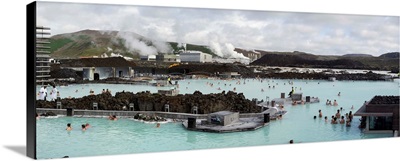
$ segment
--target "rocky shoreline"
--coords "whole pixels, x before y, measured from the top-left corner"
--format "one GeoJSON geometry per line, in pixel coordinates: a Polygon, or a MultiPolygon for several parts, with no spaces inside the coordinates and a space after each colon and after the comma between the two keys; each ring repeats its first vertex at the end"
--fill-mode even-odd
{"type": "Polygon", "coordinates": [[[336,80],[340,80],[361,81],[386,81],[387,79],[385,75],[369,72],[365,74],[334,74],[314,73],[302,73],[288,72],[284,72],[282,73],[277,73],[259,74],[258,77],[263,78],[285,79],[304,79],[325,80],[329,80],[330,77],[335,77],[336,80]]]}
{"type": "MultiPolygon", "coordinates": [[[[198,114],[206,114],[219,111],[224,111],[224,110],[243,113],[252,113],[259,112],[260,108],[253,102],[245,98],[244,93],[236,93],[231,91],[227,92],[224,91],[220,93],[212,94],[203,94],[197,90],[192,94],[186,94],[184,95],[180,94],[176,96],[167,96],[155,93],[153,94],[148,91],[144,92],[139,92],[135,94],[131,92],[121,92],[117,92],[114,97],[111,94],[107,93],[85,96],[81,98],[65,98],[60,100],[63,108],[85,109],[89,110],[93,109],[93,102],[98,102],[98,110],[129,110],[129,103],[134,103],[134,111],[164,111],[164,105],[169,104],[169,112],[192,113],[192,107],[197,106],[198,110],[198,114]]],[[[36,108],[55,108],[57,102],[51,101],[36,100],[36,108]]]]}

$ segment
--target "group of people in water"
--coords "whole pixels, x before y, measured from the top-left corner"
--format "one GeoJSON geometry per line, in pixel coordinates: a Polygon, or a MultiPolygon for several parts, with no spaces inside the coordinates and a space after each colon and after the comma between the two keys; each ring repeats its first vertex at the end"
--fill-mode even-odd
{"type": "MultiPolygon", "coordinates": [[[[88,123],[84,124],[81,125],[81,130],[84,131],[85,131],[91,127],[92,126],[88,123]]],[[[117,115],[111,115],[107,118],[110,120],[114,121],[118,120],[116,116],[117,115]]],[[[73,129],[71,123],[68,123],[66,129],[66,131],[71,131],[73,129]]],[[[38,118],[38,115],[37,116],[38,118]]]]}
{"type": "MultiPolygon", "coordinates": [[[[340,107],[340,111],[339,108],[336,113],[336,114],[331,116],[331,120],[330,123],[333,124],[346,124],[346,126],[351,126],[351,122],[353,118],[352,110],[344,115],[341,114],[341,112],[345,109],[341,108],[340,107]]],[[[319,110],[318,113],[319,113],[318,116],[319,118],[322,118],[323,116],[322,110],[319,110]]],[[[325,116],[324,119],[327,124],[329,122],[328,117],[329,116],[325,116]]],[[[318,117],[316,116],[314,116],[314,120],[315,119],[318,117]]]]}
{"type": "Polygon", "coordinates": [[[333,104],[332,101],[328,99],[327,98],[326,105],[331,106],[338,106],[338,104],[336,100],[334,100],[333,104]]]}
{"type": "MultiPolygon", "coordinates": [[[[82,124],[81,126],[81,130],[84,131],[85,131],[89,128],[91,127],[89,123],[85,123],[87,124],[82,124]]],[[[71,123],[68,123],[66,129],[66,131],[71,131],[73,129],[71,123]]]]}

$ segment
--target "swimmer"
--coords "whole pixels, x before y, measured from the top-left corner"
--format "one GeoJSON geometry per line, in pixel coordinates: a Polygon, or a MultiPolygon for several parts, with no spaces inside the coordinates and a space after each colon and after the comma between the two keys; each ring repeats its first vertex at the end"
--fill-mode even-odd
{"type": "Polygon", "coordinates": [[[261,92],[264,92],[264,89],[261,89],[261,92]]]}
{"type": "Polygon", "coordinates": [[[353,106],[352,104],[351,109],[354,109],[354,105],[353,106]]]}
{"type": "Polygon", "coordinates": [[[352,110],[351,112],[350,110],[349,115],[350,123],[352,121],[353,117],[352,110]]]}
{"type": "Polygon", "coordinates": [[[336,118],[340,118],[341,114],[340,115],[340,110],[337,110],[336,117],[336,118]]]}
{"type": "Polygon", "coordinates": [[[78,89],[74,92],[78,93],[78,89]]]}
{"type": "Polygon", "coordinates": [[[339,92],[338,95],[339,97],[341,94],[341,92],[339,92]]]}
{"type": "Polygon", "coordinates": [[[345,122],[344,116],[341,116],[340,123],[340,124],[344,124],[345,122]]]}
{"type": "Polygon", "coordinates": [[[82,131],[86,131],[86,127],[83,123],[82,126],[82,131]]]}
{"type": "Polygon", "coordinates": [[[160,127],[160,123],[157,123],[156,126],[156,128],[159,128],[160,127]]]}
{"type": "Polygon", "coordinates": [[[116,115],[110,115],[108,119],[111,120],[116,121],[117,119],[116,115]]]}
{"type": "Polygon", "coordinates": [[[333,105],[336,106],[338,106],[338,104],[336,100],[335,99],[333,105]]]}
{"type": "Polygon", "coordinates": [[[351,122],[348,120],[346,120],[346,126],[349,127],[351,126],[351,122]]]}
{"type": "Polygon", "coordinates": [[[325,116],[325,122],[328,122],[328,118],[329,117],[325,116]]]}
{"type": "Polygon", "coordinates": [[[312,117],[315,119],[318,117],[316,116],[312,117]]]}
{"type": "Polygon", "coordinates": [[[39,117],[38,113],[36,113],[36,118],[37,120],[40,119],[40,115],[39,117]]]}
{"type": "Polygon", "coordinates": [[[234,86],[233,91],[236,91],[236,87],[235,88],[234,86]]]}
{"type": "Polygon", "coordinates": [[[332,119],[332,124],[337,124],[337,118],[335,116],[333,120],[332,119]]]}
{"type": "Polygon", "coordinates": [[[321,110],[319,110],[319,117],[322,117],[323,115],[321,110]]]}
{"type": "Polygon", "coordinates": [[[89,123],[86,123],[85,126],[87,130],[90,126],[91,127],[89,123]]]}
{"type": "Polygon", "coordinates": [[[71,123],[68,123],[67,126],[66,130],[69,131],[71,131],[72,130],[71,123]]]}
{"type": "Polygon", "coordinates": [[[290,139],[289,144],[293,144],[294,142],[295,141],[291,140],[290,139]]]}

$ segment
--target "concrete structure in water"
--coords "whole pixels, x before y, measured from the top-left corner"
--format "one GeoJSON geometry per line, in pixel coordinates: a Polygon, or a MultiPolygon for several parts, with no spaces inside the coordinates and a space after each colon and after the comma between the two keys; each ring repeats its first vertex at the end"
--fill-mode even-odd
{"type": "Polygon", "coordinates": [[[257,113],[257,116],[242,118],[238,112],[224,111],[221,111],[209,114],[208,115],[207,120],[201,120],[197,121],[196,118],[190,117],[186,122],[185,120],[182,124],[186,129],[194,131],[211,132],[221,133],[230,132],[236,132],[256,130],[269,124],[270,116],[268,113],[266,114],[257,113]]]}
{"type": "Polygon", "coordinates": [[[109,78],[122,77],[131,77],[135,74],[133,68],[136,66],[135,63],[128,61],[121,57],[112,57],[108,58],[91,58],[73,59],[65,60],[61,62],[61,69],[72,69],[76,71],[81,71],[83,79],[89,80],[89,81],[93,80],[97,80],[109,78]]]}
{"type": "Polygon", "coordinates": [[[50,51],[50,46],[49,48],[50,40],[49,42],[50,29],[49,27],[37,26],[36,29],[36,82],[42,84],[46,83],[44,82],[49,82],[50,74],[50,60],[49,62],[51,52],[50,51]]]}
{"type": "Polygon", "coordinates": [[[400,96],[374,96],[370,101],[366,101],[354,114],[354,116],[360,116],[362,117],[361,121],[360,128],[364,128],[364,133],[394,133],[394,135],[398,136],[398,132],[400,128],[399,111],[400,107],[399,104],[400,96]]]}
{"type": "Polygon", "coordinates": [[[207,121],[212,124],[214,124],[224,126],[231,124],[235,122],[239,121],[239,114],[237,111],[236,113],[228,111],[220,111],[218,112],[217,112],[209,114],[208,119],[207,121]]]}

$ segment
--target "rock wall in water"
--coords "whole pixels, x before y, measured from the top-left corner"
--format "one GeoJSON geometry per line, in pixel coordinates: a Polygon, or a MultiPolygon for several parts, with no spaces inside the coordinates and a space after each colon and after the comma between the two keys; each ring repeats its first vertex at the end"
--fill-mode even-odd
{"type": "MultiPolygon", "coordinates": [[[[192,94],[179,95],[175,96],[168,96],[157,94],[153,94],[149,92],[139,92],[135,94],[131,92],[117,92],[114,97],[111,94],[107,93],[85,96],[81,98],[65,98],[60,100],[62,104],[62,108],[67,108],[71,107],[75,109],[84,109],[91,110],[93,106],[92,103],[97,101],[99,110],[129,110],[129,103],[134,103],[134,111],[164,111],[164,105],[169,102],[170,112],[191,113],[192,107],[197,106],[199,114],[205,114],[225,110],[243,113],[254,113],[259,112],[260,108],[257,107],[255,103],[245,98],[244,93],[236,93],[231,91],[227,92],[224,91],[220,93],[212,94],[203,94],[197,91],[192,94]]],[[[36,100],[36,108],[55,108],[57,102],[51,101],[36,100]]]]}

